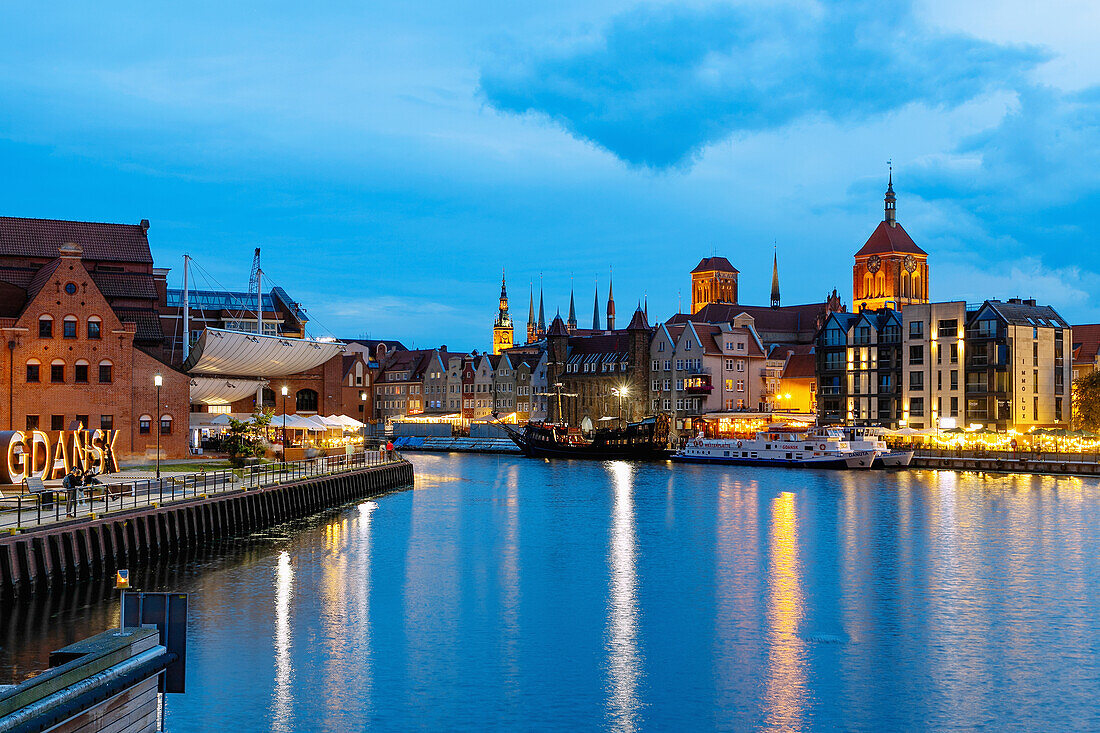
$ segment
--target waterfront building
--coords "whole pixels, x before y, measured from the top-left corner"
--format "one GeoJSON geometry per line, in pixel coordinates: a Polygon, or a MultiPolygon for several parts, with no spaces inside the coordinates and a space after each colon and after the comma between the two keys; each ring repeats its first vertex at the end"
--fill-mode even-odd
{"type": "Polygon", "coordinates": [[[902,326],[899,311],[885,308],[876,311],[864,310],[858,313],[832,313],[819,334],[815,346],[819,424],[879,425],[896,430],[902,419],[900,380],[902,375],[902,326]]]}
{"type": "Polygon", "coordinates": [[[389,421],[396,417],[422,414],[425,410],[423,389],[425,372],[431,371],[436,350],[398,350],[390,353],[386,360],[378,371],[374,380],[374,420],[389,421]]]}
{"type": "MultiPolygon", "coordinates": [[[[262,391],[262,407],[275,413],[311,415],[347,415],[364,422],[370,420],[373,414],[372,369],[362,353],[339,353],[316,367],[283,377],[269,379],[262,391]],[[281,392],[285,386],[288,395],[284,401],[281,392]]],[[[205,405],[205,412],[251,415],[256,409],[256,399],[254,393],[228,405],[205,405]]],[[[200,405],[192,406],[192,413],[200,412],[200,405]]]]}
{"type": "Polygon", "coordinates": [[[158,292],[162,292],[165,272],[154,269],[147,237],[149,222],[134,225],[0,217],[0,327],[8,347],[0,358],[4,387],[0,392],[0,424],[11,430],[68,430],[77,422],[87,428],[119,431],[115,449],[120,457],[154,452],[159,437],[162,452],[170,457],[187,455],[188,376],[162,360],[163,335],[157,315],[158,292]],[[159,374],[163,380],[159,403],[153,378],[159,374]]]}
{"type": "Polygon", "coordinates": [[[778,393],[773,401],[775,409],[785,412],[814,415],[817,411],[816,357],[812,346],[795,346],[793,347],[777,347],[769,356],[769,361],[782,358],[782,367],[780,374],[778,393]]]}
{"type": "Polygon", "coordinates": [[[644,312],[639,305],[626,329],[605,331],[597,335],[570,336],[564,322],[559,316],[554,319],[547,334],[547,381],[549,386],[548,411],[550,421],[564,420],[571,425],[588,428],[598,425],[601,418],[617,418],[621,408],[624,419],[639,419],[650,413],[650,345],[654,332],[646,321],[644,312]],[[556,384],[561,384],[563,392],[572,396],[562,398],[560,416],[555,396],[556,384]]]}
{"type": "Polygon", "coordinates": [[[422,394],[423,398],[423,410],[425,414],[434,415],[454,413],[458,410],[449,406],[449,365],[453,355],[448,352],[445,344],[430,352],[423,372],[422,394]]]}
{"type": "Polygon", "coordinates": [[[966,426],[966,378],[965,349],[967,317],[966,303],[960,301],[908,305],[902,312],[904,375],[902,382],[903,396],[903,419],[908,427],[919,430],[927,427],[950,428],[966,426]]]}
{"type": "Polygon", "coordinates": [[[368,339],[351,339],[346,341],[345,353],[362,353],[370,368],[376,370],[384,363],[389,353],[400,350],[406,350],[406,348],[400,341],[394,340],[368,339]]]}
{"type": "Polygon", "coordinates": [[[706,305],[694,314],[677,313],[668,320],[668,324],[681,324],[686,322],[720,324],[733,322],[740,314],[752,317],[755,330],[766,347],[780,345],[813,344],[815,336],[830,314],[847,312],[835,289],[822,302],[773,307],[715,303],[706,305]]]}
{"type": "Polygon", "coordinates": [[[853,311],[878,310],[884,308],[899,309],[911,303],[928,303],[929,273],[927,253],[916,244],[896,219],[896,197],[892,187],[892,171],[885,197],[885,216],[863,246],[855,255],[853,269],[853,311]]]}
{"type": "Polygon", "coordinates": [[[723,256],[704,257],[691,272],[692,314],[698,313],[704,306],[711,304],[729,304],[736,305],[738,301],[738,270],[723,256]]]}
{"type": "Polygon", "coordinates": [[[1071,415],[1070,392],[1073,335],[1069,324],[1050,306],[1037,305],[1035,300],[1014,298],[1007,301],[988,300],[968,312],[965,336],[966,373],[965,382],[967,424],[978,424],[1000,431],[1012,428],[1024,430],[1034,427],[1068,427],[1071,415]]]}
{"type": "Polygon", "coordinates": [[[1075,380],[1090,373],[1100,367],[1100,324],[1080,324],[1072,326],[1073,348],[1072,379],[1075,380]]]}
{"type": "Polygon", "coordinates": [[[673,325],[663,324],[658,327],[650,348],[651,364],[650,398],[652,412],[670,415],[673,432],[690,431],[694,420],[709,413],[754,410],[760,409],[764,403],[764,385],[762,377],[765,363],[763,346],[749,316],[741,316],[732,324],[699,324],[691,322],[673,325]]]}
{"type": "Polygon", "coordinates": [[[497,318],[494,323],[493,332],[493,354],[499,355],[505,350],[513,346],[514,329],[509,313],[508,300],[505,280],[502,272],[502,281],[497,318]]]}
{"type": "Polygon", "coordinates": [[[511,415],[516,412],[516,371],[512,360],[507,353],[493,357],[492,391],[489,415],[495,415],[502,419],[511,415]]]}

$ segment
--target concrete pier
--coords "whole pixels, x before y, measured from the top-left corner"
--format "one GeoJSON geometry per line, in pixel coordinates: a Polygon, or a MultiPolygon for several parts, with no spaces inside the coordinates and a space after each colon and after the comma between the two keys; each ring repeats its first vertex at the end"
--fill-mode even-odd
{"type": "Polygon", "coordinates": [[[278,485],[232,491],[175,502],[165,506],[143,507],[98,518],[46,526],[0,538],[0,594],[29,592],[39,587],[113,573],[116,569],[153,560],[176,557],[218,539],[245,534],[360,499],[391,491],[413,483],[413,471],[410,463],[402,461],[278,485]]]}

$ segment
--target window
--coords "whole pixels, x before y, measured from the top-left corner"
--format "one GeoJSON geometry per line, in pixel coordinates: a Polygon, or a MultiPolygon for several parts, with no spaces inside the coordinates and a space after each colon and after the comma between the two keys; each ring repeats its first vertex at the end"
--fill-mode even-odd
{"type": "Polygon", "coordinates": [[[113,364],[109,361],[105,360],[100,362],[99,367],[99,383],[111,383],[113,375],[113,364]]]}
{"type": "Polygon", "coordinates": [[[915,365],[923,364],[923,345],[910,345],[909,362],[910,364],[915,365]]]}
{"type": "Polygon", "coordinates": [[[78,360],[74,366],[74,383],[88,383],[88,362],[84,360],[78,360]]]}
{"type": "Polygon", "coordinates": [[[66,316],[63,321],[63,339],[77,339],[77,327],[78,323],[75,316],[66,316]]]}
{"type": "Polygon", "coordinates": [[[829,370],[838,370],[844,368],[844,354],[839,352],[831,352],[825,354],[824,365],[824,369],[829,370]]]}
{"type": "Polygon", "coordinates": [[[745,372],[745,361],[742,359],[737,359],[737,372],[745,372]]]}
{"type": "Polygon", "coordinates": [[[950,370],[950,390],[956,390],[959,388],[958,371],[956,370],[950,370]]]}
{"type": "Polygon", "coordinates": [[[957,342],[950,344],[950,364],[958,364],[958,356],[959,346],[957,342]]]}
{"type": "Polygon", "coordinates": [[[147,414],[142,414],[139,419],[139,434],[144,435],[148,435],[151,430],[151,423],[152,417],[147,414]]]}
{"type": "Polygon", "coordinates": [[[172,430],[172,417],[169,415],[162,415],[160,419],[160,435],[170,435],[172,430]]]}
{"type": "Polygon", "coordinates": [[[79,414],[75,416],[76,421],[83,429],[87,429],[90,423],[89,415],[79,415],[79,414]]]}
{"type": "Polygon", "coordinates": [[[954,417],[958,417],[959,403],[959,397],[950,397],[950,416],[954,417]]]}
{"type": "Polygon", "coordinates": [[[316,412],[318,407],[318,393],[311,389],[301,389],[296,394],[296,411],[301,412],[316,412]]]}
{"type": "Polygon", "coordinates": [[[911,417],[924,417],[924,397],[914,398],[910,398],[909,402],[910,408],[909,412],[911,417]]]}
{"type": "Polygon", "coordinates": [[[921,371],[910,371],[910,384],[909,386],[910,390],[923,390],[924,386],[924,378],[923,380],[924,373],[921,371]]]}
{"type": "Polygon", "coordinates": [[[65,370],[64,362],[61,360],[54,360],[51,364],[51,383],[64,383],[65,379],[64,374],[65,370]]]}
{"type": "Polygon", "coordinates": [[[1033,342],[1033,365],[1038,367],[1039,361],[1038,348],[1039,346],[1037,342],[1033,342]]]}
{"type": "Polygon", "coordinates": [[[103,430],[113,430],[113,415],[101,415],[100,420],[100,428],[103,430]]]}
{"type": "Polygon", "coordinates": [[[42,315],[39,320],[39,338],[52,338],[53,333],[52,326],[53,320],[51,316],[47,315],[42,315]]]}
{"type": "Polygon", "coordinates": [[[924,329],[923,328],[923,321],[911,321],[909,325],[909,336],[911,339],[916,338],[923,338],[924,329]]]}
{"type": "Polygon", "coordinates": [[[938,320],[938,337],[942,339],[947,338],[953,338],[957,336],[958,330],[958,323],[957,319],[952,319],[948,320],[938,320]]]}
{"type": "Polygon", "coordinates": [[[40,364],[38,360],[32,359],[27,362],[26,367],[26,382],[31,383],[38,383],[40,380],[40,364]]]}
{"type": "Polygon", "coordinates": [[[745,392],[745,380],[737,380],[736,385],[736,391],[741,392],[745,392]]]}
{"type": "Polygon", "coordinates": [[[860,325],[855,329],[854,338],[854,343],[858,345],[865,345],[870,344],[871,327],[867,325],[860,325]]]}
{"type": "Polygon", "coordinates": [[[37,430],[39,427],[39,415],[26,415],[26,430],[28,431],[37,430]]]}
{"type": "Polygon", "coordinates": [[[51,425],[50,429],[53,431],[59,431],[64,430],[64,415],[51,415],[51,425]]]}
{"type": "Polygon", "coordinates": [[[826,329],[824,339],[825,345],[829,346],[844,345],[846,340],[844,331],[837,327],[826,329]]]}

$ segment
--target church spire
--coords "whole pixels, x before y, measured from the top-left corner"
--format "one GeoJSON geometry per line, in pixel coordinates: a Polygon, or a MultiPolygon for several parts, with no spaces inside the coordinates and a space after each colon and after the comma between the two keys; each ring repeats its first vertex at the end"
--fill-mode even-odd
{"type": "Polygon", "coordinates": [[[544,302],[542,282],[542,276],[540,273],[540,298],[537,329],[539,339],[546,335],[546,329],[544,311],[544,302]]]}
{"type": "Polygon", "coordinates": [[[896,226],[896,197],[892,185],[892,161],[888,162],[889,170],[889,175],[888,188],[885,195],[885,220],[891,227],[896,226]]]}
{"type": "Polygon", "coordinates": [[[773,249],[773,270],[771,290],[771,308],[780,308],[780,291],[777,260],[777,252],[773,249]]]}
{"type": "Polygon", "coordinates": [[[608,330],[614,330],[615,314],[615,308],[613,292],[613,284],[612,280],[613,276],[613,270],[609,266],[609,293],[607,305],[607,324],[608,330]]]}
{"type": "Polygon", "coordinates": [[[592,327],[594,331],[602,331],[600,317],[600,309],[598,291],[598,279],[597,277],[595,287],[594,302],[593,319],[593,323],[592,327]]]}
{"type": "Polygon", "coordinates": [[[574,294],[572,283],[572,276],[571,279],[571,286],[570,297],[569,314],[567,323],[567,327],[570,332],[577,330],[577,320],[575,311],[574,294]]]}
{"type": "Polygon", "coordinates": [[[527,325],[527,343],[533,343],[538,340],[537,337],[537,325],[535,320],[535,316],[533,296],[533,280],[530,285],[529,313],[527,325]]]}

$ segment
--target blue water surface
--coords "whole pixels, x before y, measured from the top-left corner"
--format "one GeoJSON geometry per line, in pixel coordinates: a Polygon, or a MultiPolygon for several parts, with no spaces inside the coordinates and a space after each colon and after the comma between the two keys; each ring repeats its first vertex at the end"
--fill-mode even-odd
{"type": "MultiPolygon", "coordinates": [[[[187,695],[168,697],[168,730],[245,731],[472,730],[1087,730],[1100,728],[1099,590],[1100,484],[1090,479],[911,471],[898,473],[532,460],[514,457],[418,455],[416,487],[257,538],[231,560],[211,561],[158,582],[192,594],[187,695]]],[[[103,619],[106,600],[61,619],[68,637],[95,633],[81,618],[103,619]]]]}

